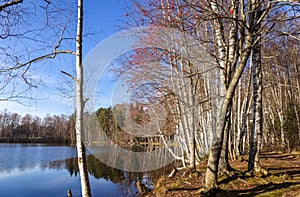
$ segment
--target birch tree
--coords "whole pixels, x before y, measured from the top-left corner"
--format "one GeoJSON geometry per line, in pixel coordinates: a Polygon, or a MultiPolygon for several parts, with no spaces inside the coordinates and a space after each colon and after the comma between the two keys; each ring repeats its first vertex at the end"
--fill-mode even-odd
{"type": "Polygon", "coordinates": [[[75,81],[76,85],[76,123],[75,127],[76,131],[76,142],[78,159],[78,163],[80,175],[82,197],[91,197],[91,192],[88,174],[87,167],[85,147],[84,146],[82,137],[83,135],[83,120],[84,106],[85,102],[83,96],[83,71],[84,73],[82,62],[82,42],[83,20],[83,0],[78,0],[78,14],[77,25],[76,48],[76,70],[77,76],[75,81]]]}
{"type": "Polygon", "coordinates": [[[140,1],[133,1],[136,8],[135,13],[139,13],[130,18],[138,25],[155,25],[165,27],[169,29],[176,29],[183,33],[181,35],[171,31],[162,32],[161,31],[142,39],[141,42],[150,43],[160,42],[162,36],[168,39],[163,43],[166,50],[137,50],[135,55],[128,62],[133,64],[131,66],[124,62],[121,63],[128,66],[135,78],[132,82],[139,80],[147,81],[151,84],[161,83],[163,87],[161,92],[164,96],[164,102],[168,103],[172,112],[176,126],[174,130],[175,134],[174,140],[180,145],[181,153],[173,157],[182,161],[183,167],[189,167],[193,169],[203,156],[207,155],[211,140],[213,135],[211,131],[214,122],[211,99],[211,95],[214,95],[215,89],[212,85],[213,77],[212,73],[217,68],[210,64],[210,57],[207,57],[207,53],[203,47],[197,48],[199,42],[195,41],[201,38],[201,32],[194,33],[192,24],[196,24],[197,20],[194,16],[193,10],[188,7],[184,1],[170,0],[159,0],[150,2],[150,4],[140,1]],[[163,62],[161,66],[157,66],[152,64],[146,65],[145,62],[163,62]],[[149,61],[149,57],[155,58],[149,61]],[[139,21],[137,17],[142,17],[139,21]],[[192,37],[196,39],[189,39],[192,37]]]}
{"type": "MultiPolygon", "coordinates": [[[[225,37],[223,29],[225,22],[216,15],[214,16],[218,19],[213,20],[213,26],[217,41],[219,53],[218,54],[218,60],[220,63],[220,68],[223,69],[223,79],[224,89],[223,93],[224,99],[220,104],[219,113],[217,116],[217,134],[213,142],[209,156],[205,184],[206,188],[210,190],[217,187],[217,176],[219,159],[224,136],[224,130],[226,123],[226,115],[227,109],[231,102],[238,82],[247,64],[251,51],[260,40],[261,34],[267,35],[268,32],[272,30],[273,26],[269,27],[269,14],[272,9],[279,10],[288,5],[283,2],[268,2],[252,0],[253,1],[231,1],[229,13],[232,15],[231,20],[236,21],[237,19],[239,24],[237,29],[238,35],[234,36],[230,33],[229,36],[228,41],[224,40],[225,37]],[[230,59],[230,53],[237,58],[230,59]],[[230,66],[233,61],[233,67],[230,66]]],[[[214,13],[222,14],[221,3],[215,2],[211,2],[210,6],[214,13]]],[[[260,115],[261,113],[261,105],[254,106],[260,115]]],[[[259,129],[260,119],[256,113],[257,128],[259,129]]],[[[256,145],[260,146],[260,142],[258,138],[258,142],[256,145]]],[[[236,32],[230,28],[229,32],[236,32]]],[[[277,21],[273,22],[272,24],[276,25],[277,21]]],[[[290,18],[297,18],[294,15],[290,18]]],[[[258,97],[256,102],[260,102],[258,97]]],[[[261,94],[260,89],[257,93],[261,94]]],[[[256,76],[258,71],[256,70],[256,76]]]]}
{"type": "Polygon", "coordinates": [[[226,124],[226,115],[228,111],[228,108],[231,102],[238,82],[243,72],[248,60],[253,42],[253,27],[257,25],[254,21],[255,15],[252,13],[260,6],[258,1],[250,1],[249,4],[248,10],[250,14],[247,16],[246,12],[239,12],[239,6],[240,10],[244,11],[244,2],[241,2],[241,5],[238,2],[234,2],[231,8],[232,17],[233,21],[238,19],[242,21],[241,28],[239,30],[242,36],[242,39],[237,40],[235,26],[231,26],[229,32],[231,32],[228,43],[229,43],[228,47],[224,39],[223,22],[218,17],[217,14],[221,14],[221,5],[216,2],[211,2],[210,7],[214,13],[215,17],[217,17],[213,22],[214,32],[217,40],[218,54],[218,60],[221,69],[224,69],[223,73],[222,84],[220,88],[220,96],[225,98],[219,100],[218,103],[217,124],[216,133],[211,147],[207,166],[207,170],[205,180],[205,185],[206,189],[210,190],[217,187],[218,168],[224,136],[224,131],[226,124]],[[231,52],[233,59],[226,58],[231,52]]]}
{"type": "MultiPolygon", "coordinates": [[[[251,134],[246,132],[250,127],[249,118],[247,115],[252,104],[254,110],[255,124],[253,128],[251,155],[250,167],[256,165],[254,168],[258,169],[258,158],[261,141],[262,132],[262,104],[261,106],[262,91],[261,87],[262,81],[260,72],[261,68],[261,61],[260,48],[262,43],[275,39],[271,32],[277,31],[275,27],[279,26],[290,20],[295,20],[299,18],[299,4],[291,1],[260,1],[256,0],[228,1],[203,1],[173,0],[151,2],[149,7],[145,6],[138,6],[139,14],[133,15],[136,17],[141,16],[141,20],[135,17],[137,25],[148,25],[146,24],[166,26],[178,29],[192,35],[200,41],[214,59],[221,74],[221,77],[214,80],[217,85],[217,95],[212,104],[217,108],[213,113],[210,123],[212,123],[214,118],[217,122],[206,128],[208,134],[213,134],[213,140],[210,146],[205,183],[206,190],[211,190],[217,187],[217,180],[222,149],[226,150],[232,142],[231,136],[237,137],[235,148],[241,147],[235,152],[242,153],[245,148],[245,136],[251,134]],[[245,68],[253,72],[249,75],[249,79],[245,78],[243,86],[248,90],[243,96],[244,100],[239,102],[243,110],[240,110],[238,121],[240,124],[237,130],[241,133],[232,135],[231,129],[235,126],[234,119],[236,116],[232,110],[235,106],[233,103],[239,81],[245,72],[245,68]],[[253,88],[249,88],[252,82],[255,84],[253,88]],[[254,97],[251,96],[251,91],[254,91],[254,97]],[[252,65],[248,66],[251,59],[252,65]],[[179,16],[180,12],[185,14],[179,16]],[[152,14],[153,9],[156,15],[152,14]]],[[[185,140],[190,137],[192,133],[188,132],[192,122],[186,121],[182,121],[178,128],[179,134],[183,134],[185,140]]],[[[297,33],[294,29],[285,28],[279,28],[280,32],[276,35],[286,35],[294,38],[297,33]]],[[[184,68],[186,62],[180,62],[180,58],[175,59],[175,61],[173,56],[169,64],[177,68],[184,68]]],[[[186,93],[179,96],[182,100],[187,99],[191,94],[186,93]]],[[[187,151],[184,153],[190,153],[188,146],[188,141],[184,141],[183,145],[187,151]]],[[[222,157],[226,163],[228,151],[224,151],[222,157]]],[[[199,121],[207,117],[199,115],[199,121]]],[[[206,124],[204,120],[202,123],[199,128],[206,124]]],[[[203,82],[197,84],[203,88],[203,82]]],[[[193,74],[199,76],[196,70],[193,74]]],[[[194,106],[197,112],[200,108],[194,106]]],[[[167,55],[172,54],[171,49],[167,55]]],[[[224,165],[222,168],[230,168],[224,165]]],[[[181,106],[177,109],[184,109],[181,106]]],[[[176,42],[176,38],[171,41],[176,42]]],[[[181,112],[186,110],[177,110],[181,112]]]]}
{"type": "Polygon", "coordinates": [[[266,127],[263,142],[269,145],[270,148],[274,148],[282,151],[286,151],[290,148],[295,149],[295,145],[292,141],[299,138],[299,120],[298,115],[299,111],[298,86],[299,72],[296,67],[299,63],[299,48],[298,50],[299,41],[298,41],[291,37],[284,36],[263,45],[263,59],[265,63],[263,65],[263,70],[264,79],[268,83],[264,85],[264,92],[263,96],[265,104],[263,110],[266,117],[264,117],[264,124],[266,127]],[[293,132],[289,131],[293,130],[293,132]]]}
{"type": "MultiPolygon", "coordinates": [[[[45,44],[43,50],[46,50],[45,54],[38,54],[34,53],[35,57],[30,55],[30,49],[25,50],[27,58],[22,58],[22,54],[20,59],[16,54],[6,52],[8,51],[3,49],[2,58],[4,55],[4,60],[10,59],[10,62],[3,62],[10,65],[1,66],[1,74],[6,72],[8,76],[13,76],[13,79],[5,79],[3,87],[0,87],[1,92],[5,87],[14,88],[10,95],[6,98],[4,100],[15,98],[17,96],[24,97],[24,92],[15,94],[14,90],[15,86],[11,86],[11,81],[18,75],[20,74],[25,83],[32,87],[33,87],[32,83],[26,76],[33,64],[50,59],[54,59],[57,55],[68,54],[76,55],[76,69],[77,75],[75,79],[76,87],[76,140],[78,157],[78,161],[80,172],[82,191],[82,196],[91,196],[88,174],[86,164],[85,151],[82,140],[83,124],[83,111],[84,107],[83,92],[83,78],[82,55],[82,42],[83,20],[83,0],[79,0],[77,5],[78,9],[76,44],[76,51],[66,49],[62,49],[62,44],[66,39],[73,40],[69,38],[66,38],[69,26],[71,24],[72,12],[68,4],[63,8],[59,7],[66,4],[61,3],[57,8],[53,2],[45,0],[44,4],[41,8],[45,13],[46,22],[44,27],[40,27],[36,29],[27,31],[21,34],[19,33],[14,33],[10,31],[11,26],[16,24],[5,24],[6,31],[1,31],[1,39],[5,39],[11,37],[20,37],[32,42],[37,45],[41,43],[45,44]],[[55,39],[50,48],[53,51],[49,51],[49,46],[46,40],[41,40],[50,35],[49,28],[53,30],[55,36],[50,36],[49,42],[55,39]],[[33,39],[33,32],[41,32],[43,31],[47,32],[39,39],[33,39]],[[55,10],[48,11],[51,9],[57,9],[59,8],[69,11],[67,12],[59,12],[55,10]],[[58,20],[57,17],[65,17],[67,22],[58,20]],[[57,24],[50,24],[50,21],[59,23],[57,24]],[[55,16],[49,15],[54,13],[55,16]]],[[[0,4],[0,12],[1,14],[8,9],[23,2],[22,0],[16,0],[14,1],[4,1],[4,3],[0,4]]],[[[6,12],[10,14],[15,12],[6,12]]],[[[9,19],[9,15],[7,15],[7,19],[9,19]]]]}
{"type": "MultiPolygon", "coordinates": [[[[261,144],[262,136],[262,82],[261,59],[261,40],[259,31],[260,27],[260,23],[254,27],[254,39],[256,42],[251,52],[250,61],[252,65],[253,73],[252,71],[253,79],[253,123],[251,136],[249,156],[248,171],[252,171],[254,169],[255,173],[260,172],[259,159],[259,152],[261,144]]],[[[254,21],[258,21],[261,16],[261,8],[258,8],[255,14],[254,21]]]]}

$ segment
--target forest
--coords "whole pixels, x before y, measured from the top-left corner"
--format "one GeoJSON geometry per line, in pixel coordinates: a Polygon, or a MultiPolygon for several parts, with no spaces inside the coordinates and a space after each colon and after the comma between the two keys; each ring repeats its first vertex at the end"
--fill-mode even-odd
{"type": "MultiPolygon", "coordinates": [[[[17,113],[11,113],[6,110],[2,113],[0,113],[0,142],[5,143],[44,143],[49,144],[74,145],[76,144],[75,127],[75,121],[74,119],[75,115],[53,115],[47,114],[43,119],[37,116],[33,116],[29,114],[22,116],[17,113]]],[[[137,143],[149,140],[145,137],[143,138],[130,135],[121,130],[122,125],[127,124],[125,121],[125,112],[126,108],[121,105],[117,105],[112,109],[111,107],[107,108],[99,108],[95,113],[99,127],[108,137],[118,144],[122,144],[125,146],[131,146],[137,143]]],[[[139,124],[143,124],[147,121],[146,115],[142,109],[141,104],[130,105],[132,119],[139,124]]]]}
{"type": "MultiPolygon", "coordinates": [[[[89,93],[84,84],[94,77],[94,69],[85,69],[82,62],[83,28],[83,1],[79,0],[77,7],[77,34],[73,40],[76,50],[72,51],[62,49],[65,31],[70,23],[56,31],[58,45],[54,46],[51,53],[20,63],[17,58],[7,55],[8,51],[2,50],[5,57],[14,66],[1,69],[2,77],[9,80],[13,76],[20,76],[30,88],[34,87],[19,71],[28,72],[32,64],[61,55],[70,54],[75,55],[76,67],[75,76],[63,71],[75,85],[76,111],[75,116],[46,116],[43,120],[29,115],[22,117],[17,114],[4,112],[0,117],[1,125],[1,142],[16,142],[36,139],[77,145],[79,166],[81,176],[83,196],[90,196],[87,172],[85,164],[85,145],[96,145],[100,147],[109,143],[115,145],[142,144],[149,148],[144,150],[145,154],[156,148],[167,150],[176,162],[173,169],[174,173],[186,169],[196,172],[199,164],[205,167],[205,177],[202,182],[203,193],[209,195],[218,189],[218,184],[223,174],[233,177],[235,172],[230,162],[240,159],[247,161],[242,173],[260,177],[269,175],[261,161],[264,151],[279,151],[289,153],[300,150],[300,7],[299,1],[289,0],[227,0],[223,1],[205,0],[152,0],[148,1],[136,0],[128,1],[120,29],[129,29],[136,34],[124,36],[128,38],[134,37],[136,41],[130,51],[126,51],[106,68],[111,73],[117,83],[112,93],[122,97],[119,83],[131,94],[128,103],[114,101],[115,105],[108,108],[101,108],[89,113],[84,109],[92,102],[85,96],[89,93]],[[103,139],[103,133],[108,137],[103,139]]],[[[100,60],[95,59],[93,65],[101,67],[100,60]]],[[[2,86],[4,91],[10,80],[2,86]]],[[[0,8],[1,13],[5,8],[0,8]]]]}
{"type": "Polygon", "coordinates": [[[70,116],[62,115],[60,116],[56,115],[52,116],[48,114],[42,119],[37,116],[32,116],[28,114],[22,116],[16,113],[12,113],[6,111],[0,114],[0,126],[1,124],[0,133],[0,142],[5,143],[43,143],[58,144],[75,145],[75,138],[74,117],[70,116]]]}

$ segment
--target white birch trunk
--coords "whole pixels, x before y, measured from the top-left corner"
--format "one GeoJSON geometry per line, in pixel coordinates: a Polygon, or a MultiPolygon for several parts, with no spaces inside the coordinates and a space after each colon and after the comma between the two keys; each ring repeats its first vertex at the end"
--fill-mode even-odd
{"type": "MultiPolygon", "coordinates": [[[[249,158],[248,167],[248,171],[252,171],[254,169],[255,172],[260,172],[259,160],[259,156],[262,137],[262,82],[261,59],[261,37],[259,31],[261,25],[257,24],[254,29],[254,40],[256,43],[251,51],[250,62],[252,64],[253,74],[253,122],[251,139],[250,144],[249,158]]],[[[257,8],[255,15],[255,22],[256,24],[261,15],[261,9],[257,8]]]]}
{"type": "MultiPolygon", "coordinates": [[[[206,174],[205,181],[205,185],[206,189],[210,190],[217,187],[217,182],[218,168],[224,134],[224,130],[226,123],[226,117],[229,106],[231,102],[238,82],[246,65],[251,49],[252,41],[252,37],[248,32],[245,38],[245,44],[243,52],[240,57],[239,66],[235,70],[233,74],[227,89],[225,92],[224,86],[220,85],[220,94],[222,98],[219,99],[218,103],[217,124],[217,128],[216,135],[213,140],[212,146],[210,150],[208,161],[206,174]],[[222,96],[225,95],[225,99],[224,96],[222,96]]],[[[221,29],[216,28],[220,35],[221,29]]]]}
{"type": "Polygon", "coordinates": [[[249,73],[249,77],[247,87],[247,92],[245,96],[244,102],[243,103],[242,112],[241,117],[242,115],[241,121],[242,121],[240,129],[241,130],[240,134],[239,139],[238,149],[239,155],[244,155],[245,153],[245,147],[248,124],[248,118],[247,114],[249,114],[249,109],[250,111],[249,104],[251,99],[250,97],[250,93],[251,79],[252,79],[251,75],[251,71],[252,69],[250,65],[249,73]]]}
{"type": "Polygon", "coordinates": [[[78,158],[78,162],[81,184],[81,191],[83,197],[90,197],[91,195],[89,180],[87,168],[85,150],[82,139],[83,125],[83,113],[84,109],[83,88],[83,77],[82,54],[82,41],[83,19],[83,0],[78,0],[78,11],[76,45],[76,71],[77,75],[76,82],[76,126],[75,124],[76,132],[76,141],[78,158]]]}

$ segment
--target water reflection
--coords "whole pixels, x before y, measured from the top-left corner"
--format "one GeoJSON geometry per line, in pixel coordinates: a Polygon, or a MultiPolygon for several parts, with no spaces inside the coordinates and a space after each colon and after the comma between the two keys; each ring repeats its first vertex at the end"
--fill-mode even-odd
{"type": "MultiPolygon", "coordinates": [[[[66,196],[66,190],[71,189],[74,196],[80,196],[80,181],[76,155],[76,147],[60,146],[30,145],[14,144],[0,144],[0,197],[17,197],[21,196],[25,197],[44,196],[42,197],[66,196]]],[[[136,181],[141,181],[151,189],[153,186],[153,181],[163,173],[170,172],[170,167],[150,172],[138,173],[127,172],[109,167],[101,162],[94,155],[88,155],[87,160],[90,177],[92,192],[93,196],[138,196],[138,190],[136,186],[136,181]]]]}
{"type": "MultiPolygon", "coordinates": [[[[100,180],[104,180],[112,184],[117,187],[118,191],[118,196],[138,196],[138,190],[136,186],[136,182],[140,181],[144,184],[150,189],[154,189],[154,183],[157,178],[171,170],[170,166],[161,169],[148,172],[127,172],[110,167],[106,165],[101,162],[93,155],[88,155],[87,158],[88,171],[92,179],[100,180]]],[[[43,164],[40,168],[44,170],[53,169],[60,170],[64,169],[68,170],[71,177],[75,175],[75,177],[79,175],[79,169],[77,163],[77,158],[71,158],[63,160],[58,160],[43,164]]],[[[99,184],[95,180],[92,186],[92,188],[96,194],[101,194],[105,191],[99,191],[98,186],[99,188],[99,184]]],[[[104,189],[107,190],[107,188],[104,189]]]]}
{"type": "Polygon", "coordinates": [[[51,163],[53,161],[62,160],[69,157],[76,157],[76,150],[74,147],[62,146],[47,146],[40,144],[5,144],[7,143],[1,144],[0,142],[0,175],[6,173],[18,171],[22,171],[32,169],[41,164],[47,163],[51,163]]]}

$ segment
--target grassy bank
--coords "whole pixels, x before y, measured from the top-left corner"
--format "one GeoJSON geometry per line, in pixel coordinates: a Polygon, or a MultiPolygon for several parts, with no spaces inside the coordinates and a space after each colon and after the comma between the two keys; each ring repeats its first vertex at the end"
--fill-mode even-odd
{"type": "MultiPolygon", "coordinates": [[[[267,197],[271,196],[278,197],[276,196],[293,197],[300,197],[300,153],[285,154],[276,152],[265,152],[261,154],[261,165],[267,172],[267,174],[255,176],[245,172],[247,168],[247,162],[245,160],[230,161],[231,166],[236,170],[231,173],[231,175],[219,175],[219,189],[213,194],[211,196],[221,197],[232,196],[254,196],[267,197]]],[[[152,192],[145,195],[146,196],[170,196],[174,197],[180,196],[184,197],[189,196],[206,196],[201,194],[201,190],[203,186],[204,182],[206,166],[206,161],[205,160],[197,166],[197,173],[194,173],[187,170],[178,172],[173,178],[163,177],[156,181],[156,187],[152,192]]]]}

